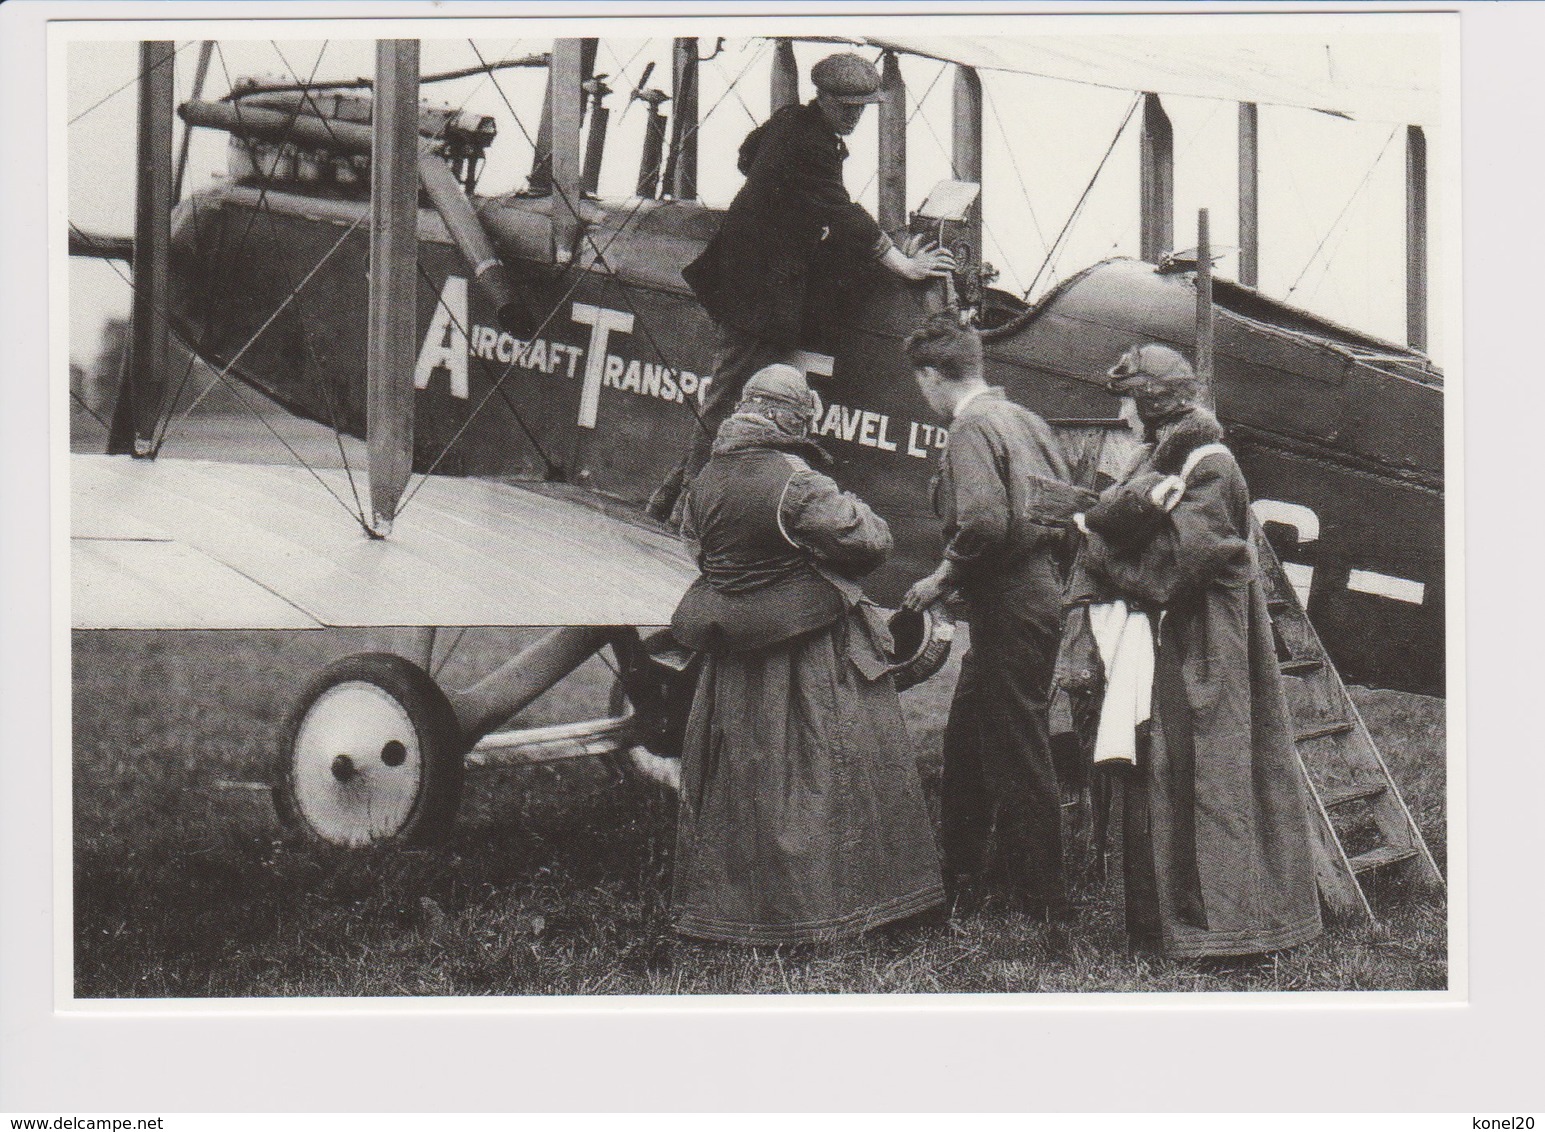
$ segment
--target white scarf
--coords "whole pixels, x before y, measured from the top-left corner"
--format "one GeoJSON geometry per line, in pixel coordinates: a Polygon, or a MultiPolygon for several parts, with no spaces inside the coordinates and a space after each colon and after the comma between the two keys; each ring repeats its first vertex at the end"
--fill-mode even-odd
{"type": "MultiPolygon", "coordinates": [[[[1105,673],[1105,686],[1093,757],[1095,765],[1110,762],[1136,763],[1136,728],[1151,718],[1155,655],[1153,626],[1147,613],[1131,610],[1123,599],[1090,605],[1089,622],[1105,673]]],[[[1212,442],[1190,452],[1178,476],[1168,476],[1158,482],[1148,496],[1153,504],[1170,512],[1183,497],[1190,474],[1205,456],[1229,452],[1224,445],[1212,442]]]]}

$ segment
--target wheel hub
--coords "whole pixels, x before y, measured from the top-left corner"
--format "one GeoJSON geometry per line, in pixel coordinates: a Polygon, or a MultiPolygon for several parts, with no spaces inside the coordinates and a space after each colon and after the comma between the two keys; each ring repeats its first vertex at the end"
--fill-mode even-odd
{"type": "Polygon", "coordinates": [[[363,681],[344,681],[324,690],[311,703],[295,736],[292,767],[294,799],[302,817],[323,839],[342,846],[361,847],[393,837],[410,822],[423,790],[424,766],[419,740],[412,720],[403,704],[380,685],[363,681]]]}

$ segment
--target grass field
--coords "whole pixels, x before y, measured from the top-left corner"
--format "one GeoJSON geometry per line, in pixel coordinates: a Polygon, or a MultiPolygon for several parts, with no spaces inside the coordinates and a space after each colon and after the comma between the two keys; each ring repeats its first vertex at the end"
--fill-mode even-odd
{"type": "MultiPolygon", "coordinates": [[[[471,772],[455,833],[440,847],[340,854],[298,846],[281,839],[265,787],[283,715],[310,675],[334,656],[392,644],[390,632],[107,632],[73,635],[75,988],[81,998],[588,994],[1439,989],[1446,985],[1446,911],[1439,905],[1384,892],[1384,926],[1336,926],[1314,943],[1254,967],[1205,966],[1131,957],[1125,953],[1118,883],[1082,882],[1079,918],[1064,935],[1008,913],[985,912],[958,920],[882,931],[857,942],[744,951],[686,943],[672,936],[667,909],[674,797],[596,762],[471,772]]],[[[1360,706],[1441,864],[1445,851],[1443,701],[1358,690],[1360,706]]],[[[525,713],[530,724],[593,716],[604,708],[611,673],[593,661],[525,713]]],[[[934,764],[954,666],[903,698],[925,771],[934,764]]],[[[524,635],[515,629],[470,633],[440,675],[453,686],[488,669],[524,635]]]]}

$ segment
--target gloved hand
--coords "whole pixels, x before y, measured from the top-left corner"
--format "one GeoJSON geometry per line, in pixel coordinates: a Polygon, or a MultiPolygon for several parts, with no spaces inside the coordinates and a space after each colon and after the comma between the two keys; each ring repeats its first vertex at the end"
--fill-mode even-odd
{"type": "Polygon", "coordinates": [[[956,266],[953,253],[933,242],[925,242],[922,236],[913,236],[906,241],[907,251],[894,247],[887,251],[882,260],[886,267],[898,275],[913,282],[920,282],[931,278],[947,276],[956,266]]]}

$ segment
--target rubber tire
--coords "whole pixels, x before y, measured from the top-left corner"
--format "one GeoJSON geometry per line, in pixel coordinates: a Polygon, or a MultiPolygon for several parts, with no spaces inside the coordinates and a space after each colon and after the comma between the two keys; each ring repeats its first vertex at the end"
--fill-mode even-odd
{"type": "Polygon", "coordinates": [[[466,746],[453,710],[443,691],[424,670],[402,657],[387,652],[350,655],[330,664],[310,683],[287,719],[273,779],[272,796],[282,826],[313,844],[349,851],[387,844],[425,845],[443,838],[455,819],[464,779],[466,746]],[[360,846],[328,838],[308,821],[295,794],[295,747],[303,724],[317,699],[335,686],[354,682],[371,684],[383,691],[404,710],[413,728],[419,746],[421,774],[417,795],[405,820],[390,834],[360,846]]]}

